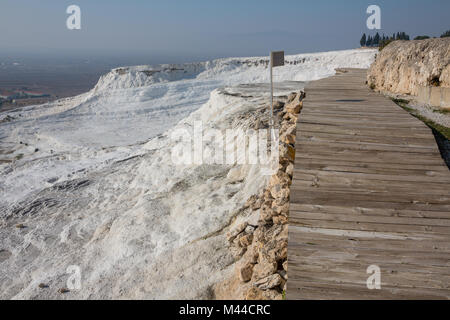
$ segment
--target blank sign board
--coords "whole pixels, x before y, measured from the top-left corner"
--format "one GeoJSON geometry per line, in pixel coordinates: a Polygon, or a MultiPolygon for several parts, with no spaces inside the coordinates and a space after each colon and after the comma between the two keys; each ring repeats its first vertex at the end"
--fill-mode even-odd
{"type": "Polygon", "coordinates": [[[271,52],[271,59],[272,67],[284,66],[284,51],[274,51],[276,52],[271,52]]]}

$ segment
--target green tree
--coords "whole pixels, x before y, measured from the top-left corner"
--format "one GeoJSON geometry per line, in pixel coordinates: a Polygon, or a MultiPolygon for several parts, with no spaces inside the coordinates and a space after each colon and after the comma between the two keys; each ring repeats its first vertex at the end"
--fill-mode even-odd
{"type": "Polygon", "coordinates": [[[441,38],[450,37],[450,30],[448,30],[445,32],[440,36],[441,38]]]}
{"type": "Polygon", "coordinates": [[[364,33],[360,41],[361,47],[364,47],[366,44],[367,38],[365,33],[364,33]]]}
{"type": "Polygon", "coordinates": [[[408,35],[404,32],[400,32],[398,33],[397,34],[397,40],[410,40],[410,36],[408,35]]]}
{"type": "Polygon", "coordinates": [[[416,40],[423,40],[431,38],[430,37],[425,35],[423,36],[417,36],[413,39],[416,40]]]}
{"type": "Polygon", "coordinates": [[[373,43],[373,40],[371,36],[369,34],[366,44],[368,47],[371,47],[373,43]]]}
{"type": "Polygon", "coordinates": [[[380,36],[378,32],[377,32],[373,40],[373,45],[375,46],[379,46],[380,42],[380,36]]]}

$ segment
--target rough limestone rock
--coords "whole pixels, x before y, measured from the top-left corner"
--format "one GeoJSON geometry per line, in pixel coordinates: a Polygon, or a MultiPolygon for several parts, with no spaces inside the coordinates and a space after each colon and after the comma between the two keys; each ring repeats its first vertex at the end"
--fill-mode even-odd
{"type": "Polygon", "coordinates": [[[432,39],[412,41],[394,41],[382,50],[377,56],[376,60],[371,66],[368,72],[367,80],[370,87],[382,92],[388,92],[396,94],[407,94],[417,96],[421,87],[431,86],[450,87],[450,38],[444,38],[440,39],[432,39]]]}
{"type": "Polygon", "coordinates": [[[240,281],[245,282],[247,282],[251,280],[253,272],[253,267],[255,266],[251,263],[247,261],[245,264],[237,266],[237,270],[240,281]]]}
{"type": "Polygon", "coordinates": [[[255,203],[256,202],[258,201],[258,196],[256,195],[254,195],[250,197],[246,202],[244,206],[244,209],[252,207],[255,203]]]}
{"type": "Polygon", "coordinates": [[[286,159],[289,161],[294,162],[295,158],[295,149],[292,145],[283,143],[280,147],[279,149],[280,157],[282,160],[286,159]]]}
{"type": "Polygon", "coordinates": [[[227,233],[227,239],[228,241],[232,241],[243,231],[244,231],[248,224],[249,223],[245,222],[238,225],[227,233]]]}
{"type": "Polygon", "coordinates": [[[249,246],[252,242],[253,238],[253,234],[246,234],[239,238],[239,243],[241,247],[245,247],[249,246]]]}
{"type": "Polygon", "coordinates": [[[274,185],[273,189],[272,190],[272,195],[277,198],[286,198],[289,196],[290,192],[290,190],[288,186],[274,185]]]}
{"type": "Polygon", "coordinates": [[[287,165],[286,169],[286,173],[292,178],[294,169],[294,165],[291,163],[287,165]]]}
{"type": "Polygon", "coordinates": [[[274,214],[274,213],[271,207],[269,206],[263,206],[260,210],[260,218],[263,222],[267,222],[271,221],[274,214]]]}
{"type": "MultiPolygon", "coordinates": [[[[287,173],[283,172],[279,172],[275,175],[271,176],[271,177],[269,181],[269,186],[271,187],[279,185],[279,186],[284,187],[285,187],[291,184],[291,179],[287,173]]],[[[271,193],[272,197],[275,198],[278,196],[274,196],[272,192],[271,193]]]]}
{"type": "Polygon", "coordinates": [[[253,211],[253,212],[249,217],[247,221],[248,225],[252,227],[257,227],[259,224],[260,214],[258,210],[257,211],[253,211]]]}
{"type": "Polygon", "coordinates": [[[278,225],[283,225],[288,223],[288,218],[286,216],[280,215],[278,216],[276,216],[272,217],[273,224],[278,225]]]}
{"type": "Polygon", "coordinates": [[[260,256],[260,260],[265,261],[274,261],[279,262],[277,261],[283,260],[287,258],[287,243],[288,245],[287,239],[283,240],[277,240],[279,239],[275,240],[272,240],[265,244],[261,251],[260,256]]]}
{"type": "Polygon", "coordinates": [[[279,274],[277,273],[278,274],[274,274],[262,279],[254,283],[254,286],[262,290],[268,290],[276,287],[282,284],[283,280],[279,274]]]}
{"type": "Polygon", "coordinates": [[[276,262],[272,260],[273,261],[264,258],[260,258],[258,262],[260,262],[254,266],[253,271],[253,276],[255,280],[258,280],[264,278],[273,274],[277,271],[277,264],[276,262]]]}
{"type": "Polygon", "coordinates": [[[245,300],[251,300],[249,301],[258,300],[268,300],[270,299],[266,298],[263,291],[257,288],[253,287],[251,288],[250,288],[246,294],[245,300]]]}
{"type": "Polygon", "coordinates": [[[289,203],[286,203],[280,206],[275,205],[272,209],[273,209],[274,215],[287,215],[289,212],[289,203]]]}
{"type": "Polygon", "coordinates": [[[302,93],[297,94],[293,100],[288,103],[284,106],[284,110],[286,113],[290,113],[297,114],[299,113],[303,105],[302,99],[303,100],[305,96],[304,92],[300,92],[302,93]]]}

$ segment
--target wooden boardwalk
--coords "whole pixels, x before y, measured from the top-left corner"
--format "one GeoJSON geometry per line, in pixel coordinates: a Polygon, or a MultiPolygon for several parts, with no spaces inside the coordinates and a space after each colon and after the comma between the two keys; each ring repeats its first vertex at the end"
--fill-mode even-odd
{"type": "Polygon", "coordinates": [[[366,70],[350,69],[345,73],[311,83],[306,89],[306,97],[297,128],[295,169],[291,189],[289,228],[287,299],[450,299],[450,173],[441,157],[432,132],[428,127],[387,98],[368,89],[365,84],[366,70]],[[377,265],[381,271],[381,289],[368,290],[367,284],[367,267],[377,265]]]}

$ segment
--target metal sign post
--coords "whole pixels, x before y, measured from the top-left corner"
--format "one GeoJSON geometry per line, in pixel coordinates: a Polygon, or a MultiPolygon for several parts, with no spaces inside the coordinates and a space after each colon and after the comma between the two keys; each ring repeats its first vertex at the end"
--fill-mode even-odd
{"type": "Polygon", "coordinates": [[[271,96],[271,101],[270,118],[269,122],[270,128],[273,128],[274,123],[273,114],[273,68],[276,67],[280,66],[284,66],[284,51],[275,51],[270,53],[270,76],[271,96]]]}

